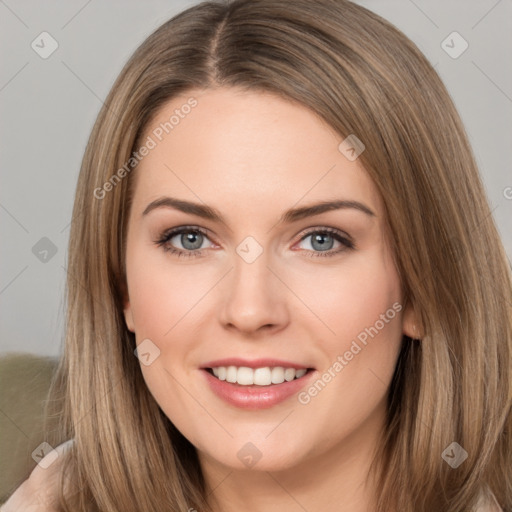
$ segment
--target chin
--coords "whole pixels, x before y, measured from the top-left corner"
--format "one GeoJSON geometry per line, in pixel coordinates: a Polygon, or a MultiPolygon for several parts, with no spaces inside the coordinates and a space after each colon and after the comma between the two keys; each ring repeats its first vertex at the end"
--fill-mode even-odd
{"type": "Polygon", "coordinates": [[[274,472],[285,471],[294,468],[304,461],[306,455],[299,451],[299,447],[289,447],[285,449],[277,443],[267,442],[238,441],[230,442],[222,453],[217,453],[216,451],[206,450],[207,458],[232,470],[239,471],[274,472]]]}

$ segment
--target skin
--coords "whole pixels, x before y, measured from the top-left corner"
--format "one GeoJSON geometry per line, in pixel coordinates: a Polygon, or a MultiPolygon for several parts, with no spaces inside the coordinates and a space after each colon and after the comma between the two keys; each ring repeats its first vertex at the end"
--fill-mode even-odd
{"type": "MultiPolygon", "coordinates": [[[[147,136],[193,96],[199,103],[141,162],[131,178],[136,180],[129,220],[126,257],[128,293],[125,304],[126,326],[136,334],[137,345],[149,337],[161,353],[149,366],[140,365],[147,386],[166,415],[196,447],[207,482],[213,490],[209,498],[217,511],[363,511],[369,509],[374,486],[365,484],[365,476],[384,424],[386,394],[393,374],[403,333],[414,337],[414,312],[403,309],[305,406],[294,396],[267,410],[243,410],[224,402],[210,390],[199,367],[210,360],[228,357],[258,358],[271,357],[300,362],[315,369],[318,378],[346,351],[365,328],[371,326],[395,303],[402,304],[402,292],[385,228],[382,200],[359,159],[351,162],[338,149],[342,138],[309,109],[268,93],[223,88],[191,91],[164,104],[146,131],[147,136]],[[202,240],[200,257],[179,258],[155,243],[167,229],[186,225],[210,230],[202,240]],[[277,224],[284,210],[332,199],[360,201],[375,213],[374,217],[352,208],[334,210],[288,224],[277,224]],[[142,215],[148,204],[164,195],[210,205],[221,212],[227,223],[223,224],[164,206],[142,215]],[[355,249],[345,249],[331,257],[313,256],[323,252],[305,232],[328,227],[348,233],[355,243],[355,249]],[[256,239],[264,252],[250,265],[236,253],[237,246],[249,235],[256,239]],[[236,455],[248,441],[255,445],[263,456],[250,470],[236,455]]],[[[191,246],[178,234],[167,244],[188,252],[191,246]]],[[[326,239],[331,254],[345,247],[335,239],[326,239]]]]}
{"type": "MultiPolygon", "coordinates": [[[[63,456],[70,446],[69,441],[56,447],[53,451],[49,453],[35,466],[30,475],[16,490],[5,504],[1,508],[1,512],[55,512],[58,499],[58,489],[60,474],[63,470],[62,462],[64,458],[63,456]]],[[[65,494],[73,495],[80,490],[69,486],[69,481],[66,481],[65,494]]]]}

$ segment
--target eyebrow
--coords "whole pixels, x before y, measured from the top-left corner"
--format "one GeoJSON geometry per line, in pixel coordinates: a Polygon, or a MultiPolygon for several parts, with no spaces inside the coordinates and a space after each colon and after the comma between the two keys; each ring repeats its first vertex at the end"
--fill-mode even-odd
{"type": "MultiPolygon", "coordinates": [[[[295,222],[302,219],[329,211],[343,209],[354,209],[363,213],[371,217],[377,216],[372,210],[361,202],[349,200],[333,200],[331,201],[324,201],[301,207],[290,209],[283,213],[278,223],[279,224],[295,222]]],[[[172,208],[186,213],[191,214],[227,225],[225,220],[218,210],[207,205],[170,197],[162,197],[153,201],[147,206],[142,214],[143,217],[152,211],[159,208],[172,208]]]]}

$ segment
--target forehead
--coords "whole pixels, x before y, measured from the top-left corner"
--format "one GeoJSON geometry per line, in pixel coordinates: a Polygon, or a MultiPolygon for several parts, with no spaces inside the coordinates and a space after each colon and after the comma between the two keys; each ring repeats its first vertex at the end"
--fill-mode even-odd
{"type": "Polygon", "coordinates": [[[338,149],[343,137],[338,134],[310,109],[266,92],[245,91],[230,89],[193,90],[171,100],[161,107],[146,129],[142,141],[154,146],[140,162],[136,170],[136,189],[134,202],[151,200],[166,194],[196,201],[200,199],[222,210],[230,205],[262,212],[281,206],[280,210],[297,203],[331,199],[347,199],[364,202],[375,211],[379,210],[380,200],[374,185],[359,160],[351,161],[338,149]]]}

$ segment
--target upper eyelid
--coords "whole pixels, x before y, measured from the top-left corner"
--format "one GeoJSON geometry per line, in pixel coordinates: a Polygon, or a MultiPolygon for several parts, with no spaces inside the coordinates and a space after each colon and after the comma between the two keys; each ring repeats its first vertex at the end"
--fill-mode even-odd
{"type": "Polygon", "coordinates": [[[162,239],[167,238],[171,238],[175,236],[184,232],[191,232],[196,231],[206,235],[211,236],[212,232],[211,230],[197,226],[190,226],[186,225],[184,226],[180,226],[173,228],[171,228],[164,230],[159,238],[162,239]]]}

